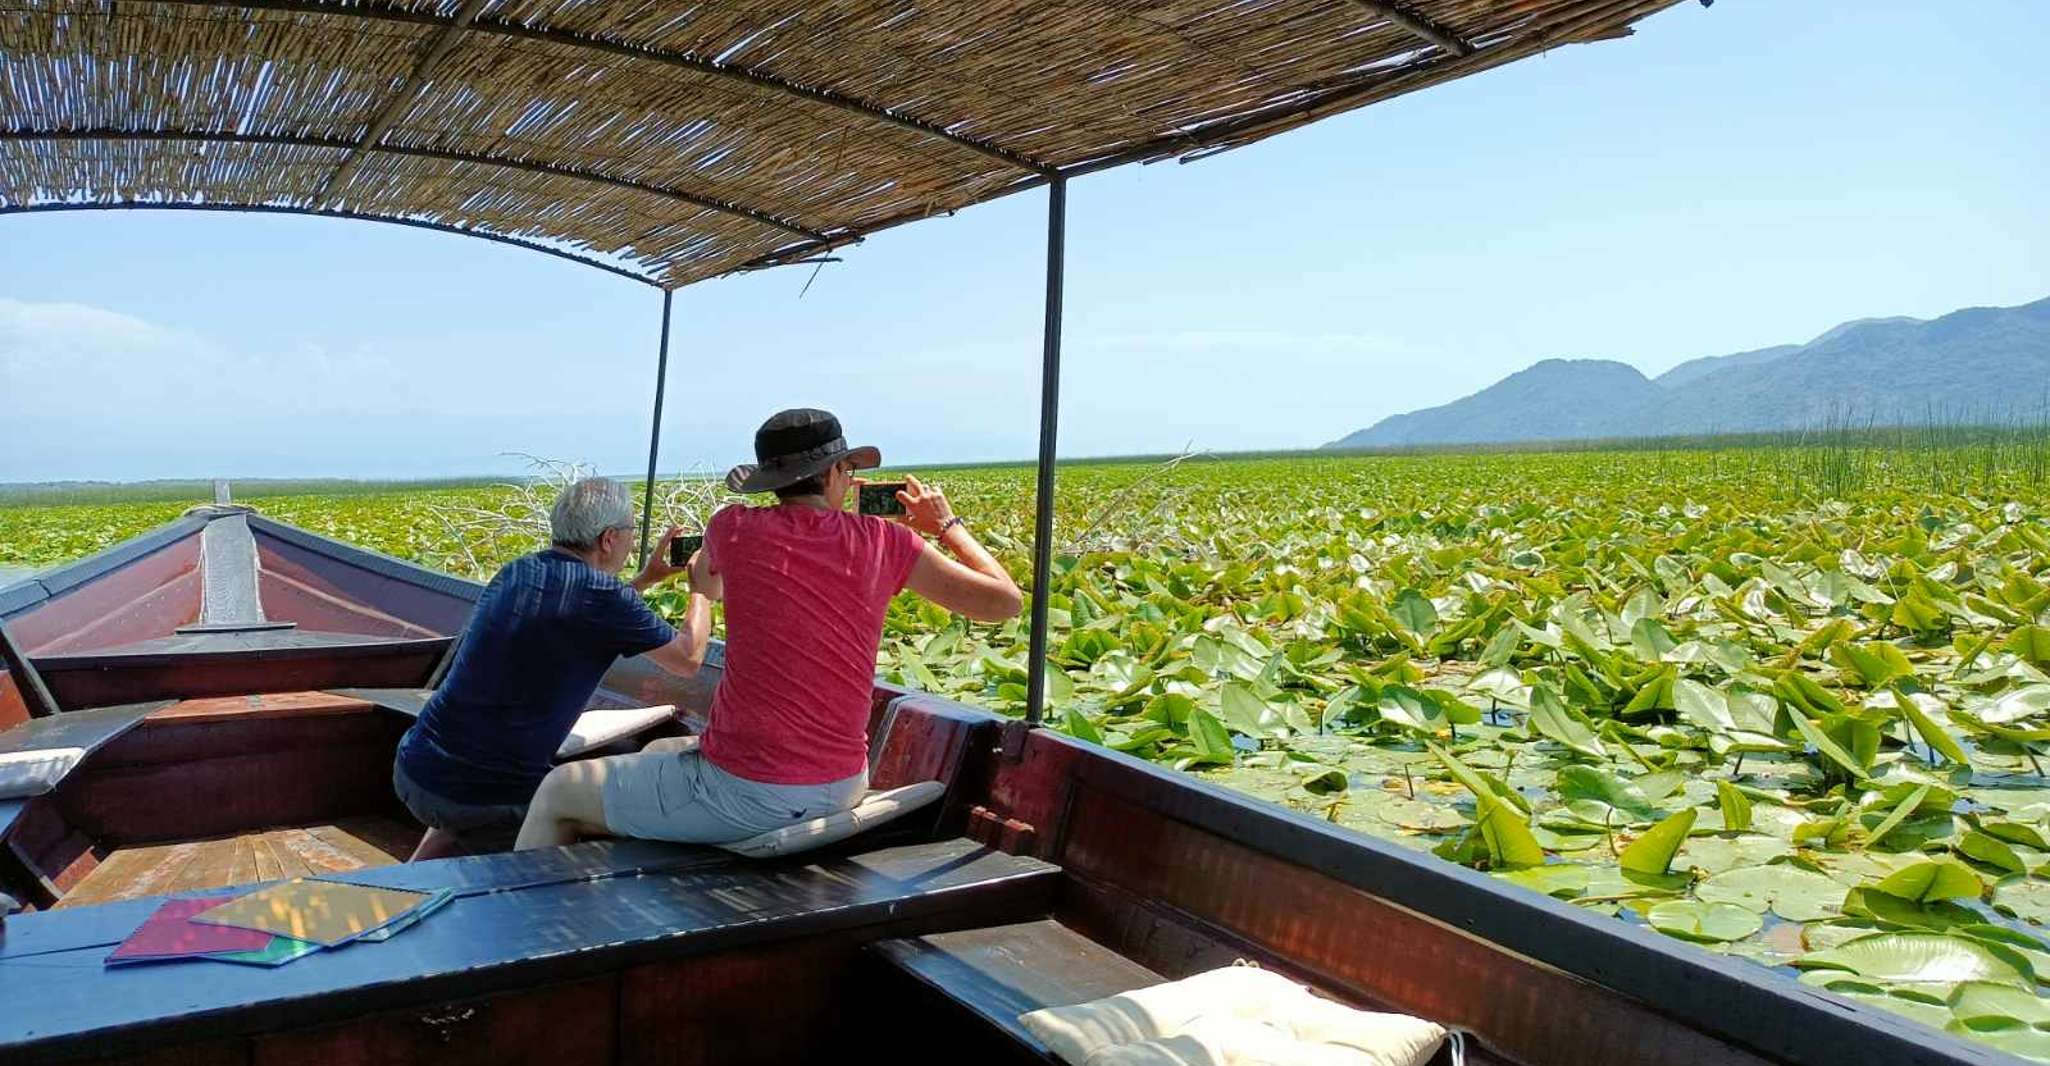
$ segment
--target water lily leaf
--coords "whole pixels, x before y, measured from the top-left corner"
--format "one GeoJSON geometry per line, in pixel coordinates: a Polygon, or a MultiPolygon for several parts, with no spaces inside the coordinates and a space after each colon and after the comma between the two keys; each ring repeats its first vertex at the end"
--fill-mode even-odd
{"type": "Polygon", "coordinates": [[[1439,616],[1432,602],[1415,588],[1406,588],[1399,592],[1389,607],[1389,614],[1411,633],[1420,636],[1429,636],[1438,624],[1439,616]]]}
{"type": "Polygon", "coordinates": [[[2029,866],[2009,844],[1981,830],[1973,830],[1968,832],[1956,843],[1956,850],[1967,857],[2010,873],[2027,875],[2029,866]]]}
{"type": "Polygon", "coordinates": [[[1606,758],[1608,753],[1591,728],[1571,712],[1560,697],[1548,685],[1538,685],[1531,688],[1529,719],[1531,726],[1544,736],[1582,754],[1595,758],[1606,758]]]}
{"type": "Polygon", "coordinates": [[[1987,1019],[2006,1019],[2025,1024],[2050,1023],[2050,1001],[2009,984],[1981,981],[1961,982],[1954,990],[1949,1001],[1953,1016],[1966,1023],[1987,1019]]]}
{"type": "Polygon", "coordinates": [[[1815,921],[1835,916],[1841,912],[1849,888],[1824,875],[1785,864],[1772,864],[1733,869],[1712,876],[1697,886],[1695,895],[1704,901],[1733,903],[1761,912],[1768,910],[1790,921],[1815,921]]]}
{"type": "Polygon", "coordinates": [[[1718,780],[1716,784],[1717,794],[1717,805],[1721,813],[1724,830],[1740,832],[1751,829],[1753,808],[1750,800],[1728,780],[1718,780]]]}
{"type": "Polygon", "coordinates": [[[1545,864],[1546,856],[1532,834],[1527,820],[1512,805],[1484,796],[1478,800],[1479,806],[1476,827],[1486,845],[1493,866],[1500,868],[1535,867],[1545,864]]]}
{"type": "Polygon", "coordinates": [[[1996,910],[2038,925],[2050,924],[2050,883],[2037,878],[2008,878],[1995,885],[1991,901],[1996,910]]]}
{"type": "Polygon", "coordinates": [[[1556,790],[1561,799],[1572,805],[1576,801],[1593,801],[1597,816],[1590,821],[1597,825],[1613,823],[1620,825],[1649,823],[1663,818],[1666,812],[1659,809],[1633,784],[1611,773],[1586,766],[1575,765],[1562,768],[1557,775],[1556,790]]]}
{"type": "Polygon", "coordinates": [[[1225,726],[1214,716],[1200,707],[1190,707],[1186,721],[1189,742],[1195,753],[1194,758],[1200,763],[1219,765],[1230,765],[1235,761],[1236,752],[1225,726]]]}
{"type": "Polygon", "coordinates": [[[1327,795],[1345,792],[1349,787],[1349,777],[1343,770],[1334,767],[1320,770],[1312,773],[1303,778],[1299,787],[1313,794],[1327,795]]]}
{"type": "Polygon", "coordinates": [[[2003,645],[2003,649],[2030,663],[2040,666],[2050,666],[2050,627],[2038,625],[2026,625],[2013,631],[2003,645]]]}
{"type": "Polygon", "coordinates": [[[1228,681],[1219,690],[1219,719],[1232,730],[1254,738],[1286,736],[1290,730],[1271,706],[1247,685],[1228,681]]]}
{"type": "MultiPolygon", "coordinates": [[[[1628,871],[1652,874],[1667,874],[1673,857],[1693,827],[1697,817],[1697,809],[1689,807],[1660,822],[1623,849],[1619,857],[1619,866],[1628,871]]],[[[1734,936],[1719,939],[1736,939],[1734,936]]]]}
{"type": "Polygon", "coordinates": [[[1479,773],[1445,749],[1427,741],[1426,747],[1448,770],[1457,782],[1475,796],[1477,804],[1492,800],[1509,804],[1527,812],[1526,800],[1514,791],[1479,773]]]}
{"type": "Polygon", "coordinates": [[[1792,712],[1791,717],[1797,729],[1812,747],[1848,772],[1855,778],[1863,776],[1865,768],[1856,758],[1828,737],[1821,728],[1798,712],[1792,712]]]}
{"type": "Polygon", "coordinates": [[[1839,946],[1803,956],[1793,964],[1803,969],[1824,968],[1845,970],[1871,979],[1904,984],[1951,985],[1967,981],[1985,981],[2025,988],[2033,987],[2034,975],[2025,959],[2002,947],[1958,937],[1922,932],[1888,932],[1860,938],[1839,946]]]}
{"type": "Polygon", "coordinates": [[[1729,708],[1727,699],[1723,693],[1714,688],[1691,679],[1680,679],[1673,682],[1672,695],[1674,705],[1682,719],[1702,728],[1714,731],[1734,730],[1738,726],[1729,708]]]}
{"type": "Polygon", "coordinates": [[[1856,678],[1868,689],[1879,689],[1897,680],[1915,677],[1913,665],[1897,646],[1883,642],[1873,642],[1862,645],[1848,641],[1841,641],[1829,647],[1829,656],[1838,666],[1856,678]]]}
{"type": "Polygon", "coordinates": [[[1969,765],[1969,757],[1961,746],[1919,706],[1913,695],[1896,684],[1893,688],[1898,708],[1930,747],[1954,763],[1969,765]]]}
{"type": "Polygon", "coordinates": [[[1738,941],[1758,931],[1764,922],[1759,914],[1744,907],[1728,903],[1706,903],[1696,900],[1668,900],[1652,906],[1646,916],[1648,923],[1661,932],[1684,939],[1706,942],[1738,941]]]}
{"type": "Polygon", "coordinates": [[[1986,820],[1979,823],[1979,829],[1988,835],[2004,841],[2040,850],[2050,851],[2050,843],[2033,827],[2020,822],[1992,820],[1986,820]]]}
{"type": "Polygon", "coordinates": [[[1676,638],[1658,619],[1648,617],[1638,619],[1630,628],[1630,639],[1633,652],[1639,660],[1647,662],[1659,662],[1679,644],[1676,638]]]}
{"type": "Polygon", "coordinates": [[[1064,710],[1062,716],[1063,730],[1071,736],[1089,743],[1100,745],[1104,744],[1104,737],[1090,717],[1075,707],[1070,706],[1064,710]]]}
{"type": "Polygon", "coordinates": [[[1944,1027],[1945,1031],[2031,1061],[2050,1062],[2050,1032],[2007,1019],[1986,1018],[1968,1022],[1957,1018],[1944,1027]]]}
{"type": "Polygon", "coordinates": [[[1551,896],[1570,899],[1583,893],[1590,883],[1590,868],[1584,865],[1568,863],[1561,863],[1497,871],[1495,877],[1551,896]]]}
{"type": "Polygon", "coordinates": [[[1915,788],[1876,826],[1872,830],[1864,843],[1864,847],[1873,847],[1879,843],[1908,817],[1917,811],[1930,792],[1931,786],[1925,784],[1915,788]]]}
{"type": "Polygon", "coordinates": [[[1979,876],[1968,867],[1953,859],[1917,862],[1888,876],[1872,886],[1877,891],[1913,902],[1921,903],[1950,899],[1978,899],[1985,887],[1979,876]]]}
{"type": "Polygon", "coordinates": [[[1870,919],[1883,925],[1940,932],[1947,932],[1957,928],[1982,924],[1983,919],[1979,912],[1952,902],[1916,903],[1878,891],[1870,886],[1854,888],[1847,894],[1843,910],[1846,915],[1870,919]]]}

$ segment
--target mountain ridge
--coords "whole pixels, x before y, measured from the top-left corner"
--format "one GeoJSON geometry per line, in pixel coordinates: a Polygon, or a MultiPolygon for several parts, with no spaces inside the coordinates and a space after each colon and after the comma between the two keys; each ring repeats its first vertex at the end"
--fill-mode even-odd
{"type": "Polygon", "coordinates": [[[1457,401],[1390,416],[1325,445],[1326,449],[1504,443],[1788,430],[1851,422],[1958,422],[2050,413],[2050,297],[2013,307],[1971,307],[1926,320],[1902,316],[1857,319],[1837,325],[1808,341],[1688,360],[1652,378],[1624,361],[1545,358],[1457,401]]]}

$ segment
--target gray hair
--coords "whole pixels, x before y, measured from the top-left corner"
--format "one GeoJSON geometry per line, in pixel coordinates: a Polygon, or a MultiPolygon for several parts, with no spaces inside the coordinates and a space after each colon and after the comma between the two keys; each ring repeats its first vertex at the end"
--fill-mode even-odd
{"type": "Polygon", "coordinates": [[[624,486],[608,477],[588,477],[572,483],[559,494],[550,511],[551,538],[555,544],[578,549],[594,547],[605,530],[631,525],[633,517],[633,501],[624,486]]]}

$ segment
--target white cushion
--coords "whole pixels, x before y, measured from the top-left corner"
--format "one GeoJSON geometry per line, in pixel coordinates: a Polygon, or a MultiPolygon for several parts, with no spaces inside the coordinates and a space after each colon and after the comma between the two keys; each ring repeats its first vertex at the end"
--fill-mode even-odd
{"type": "Polygon", "coordinates": [[[1146,1066],[1153,1063],[1223,1063],[1232,1066],[1311,1066],[1424,1066],[1446,1039],[1446,1030],[1434,1023],[1404,1015],[1358,1011],[1321,998],[1284,977],[1252,967],[1233,966],[1079,1005],[1045,1009],[1020,1016],[1021,1024],[1064,1061],[1082,1066],[1146,1066]]]}
{"type": "Polygon", "coordinates": [[[0,799],[26,798],[50,792],[85,756],[87,750],[77,747],[65,747],[0,754],[0,799]]]}
{"type": "Polygon", "coordinates": [[[836,842],[861,831],[905,815],[937,801],[945,792],[945,785],[938,781],[926,781],[881,792],[870,792],[855,808],[718,846],[726,850],[751,857],[760,858],[794,854],[836,842]]]}
{"type": "Polygon", "coordinates": [[[584,712],[577,720],[556,752],[556,759],[566,759],[644,731],[673,718],[675,709],[672,704],[645,708],[603,709],[584,712]]]}

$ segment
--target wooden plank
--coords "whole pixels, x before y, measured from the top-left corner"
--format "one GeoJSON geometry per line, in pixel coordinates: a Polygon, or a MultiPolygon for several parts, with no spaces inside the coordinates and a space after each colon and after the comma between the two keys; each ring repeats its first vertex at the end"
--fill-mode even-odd
{"type": "Polygon", "coordinates": [[[255,857],[256,841],[253,834],[243,834],[233,840],[233,858],[227,874],[229,880],[225,883],[237,885],[255,883],[263,879],[259,876],[255,857]]]}
{"type": "Polygon", "coordinates": [[[255,874],[252,880],[258,883],[284,879],[283,865],[270,848],[262,834],[252,834],[247,837],[255,874]]]}
{"type": "Polygon", "coordinates": [[[311,876],[315,872],[285,837],[289,830],[275,830],[260,835],[258,839],[278,865],[280,879],[311,876]]]}
{"type": "Polygon", "coordinates": [[[235,853],[236,837],[194,842],[193,850],[169,889],[170,893],[181,894],[233,884],[232,875],[235,853]]]}
{"type": "Polygon", "coordinates": [[[1162,975],[1049,919],[1032,922],[877,942],[871,949],[877,956],[1009,1038],[1041,1052],[1047,1050],[1016,1021],[1021,1014],[1048,1007],[1069,1006],[1164,982],[1162,975]]]}
{"type": "Polygon", "coordinates": [[[367,701],[320,691],[285,692],[182,700],[150,715],[148,720],[152,725],[170,720],[205,722],[247,717],[281,718],[370,713],[377,709],[367,701]]]}
{"type": "Polygon", "coordinates": [[[392,864],[404,857],[391,854],[338,825],[307,826],[307,832],[316,840],[336,855],[345,857],[354,864],[349,869],[373,868],[392,864]]]}
{"type": "MultiPolygon", "coordinates": [[[[333,827],[336,831],[347,834],[395,862],[403,862],[416,849],[424,829],[411,823],[392,818],[376,816],[361,816],[336,820],[333,827]]],[[[380,866],[385,863],[371,863],[380,866]]]]}

